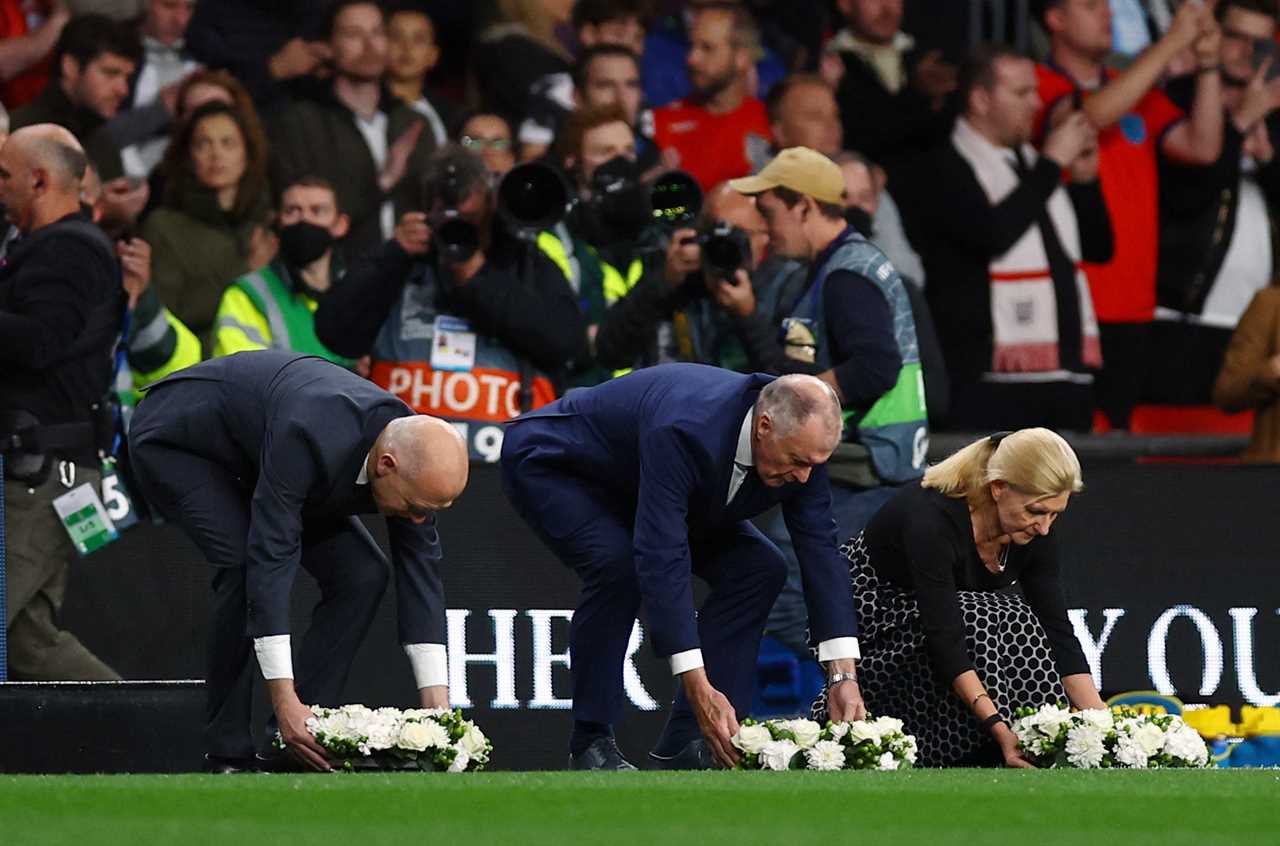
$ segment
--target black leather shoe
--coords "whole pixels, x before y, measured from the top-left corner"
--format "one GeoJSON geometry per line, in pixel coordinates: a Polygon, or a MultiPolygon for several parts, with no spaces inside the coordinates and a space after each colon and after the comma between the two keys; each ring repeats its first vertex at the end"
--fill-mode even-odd
{"type": "Polygon", "coordinates": [[[673,756],[665,757],[650,751],[649,755],[653,768],[664,770],[705,770],[716,769],[717,765],[713,754],[704,739],[699,738],[686,745],[680,752],[673,756]]]}
{"type": "Polygon", "coordinates": [[[571,754],[569,760],[569,770],[604,770],[633,771],[638,769],[625,759],[617,746],[615,738],[610,737],[600,737],[595,740],[584,750],[576,754],[571,754]]]}
{"type": "Polygon", "coordinates": [[[202,772],[210,774],[232,774],[251,773],[257,771],[254,758],[229,758],[205,754],[203,761],[202,772]]]}

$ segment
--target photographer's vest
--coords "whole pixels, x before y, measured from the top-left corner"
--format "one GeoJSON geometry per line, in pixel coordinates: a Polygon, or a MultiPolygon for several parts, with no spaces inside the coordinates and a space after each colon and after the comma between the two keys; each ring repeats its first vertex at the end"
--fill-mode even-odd
{"type": "Polygon", "coordinates": [[[371,380],[420,412],[452,421],[466,440],[471,460],[495,462],[499,459],[503,436],[501,424],[556,399],[552,380],[525,363],[495,338],[474,333],[464,319],[439,311],[437,304],[441,289],[434,268],[424,263],[416,267],[380,330],[373,346],[371,380]],[[530,391],[522,392],[521,372],[531,374],[530,391]]]}
{"type": "Polygon", "coordinates": [[[215,355],[223,355],[248,349],[267,349],[286,350],[318,356],[345,367],[350,367],[354,361],[330,351],[316,336],[314,314],[319,304],[314,298],[288,283],[288,269],[274,261],[262,269],[242,276],[235,280],[224,295],[215,323],[215,355]]]}
{"type": "MultiPolygon", "coordinates": [[[[644,266],[640,258],[632,258],[625,276],[617,268],[600,258],[599,254],[588,244],[571,236],[564,225],[560,224],[555,229],[541,232],[537,240],[538,247],[563,273],[578,297],[580,306],[589,323],[597,323],[603,318],[603,311],[627,295],[643,276],[644,266]],[[600,278],[600,286],[598,292],[590,280],[600,278]],[[598,301],[601,293],[602,301],[598,301]]],[[[614,377],[630,372],[631,367],[612,371],[614,377]]]]}
{"type": "Polygon", "coordinates": [[[861,443],[869,452],[873,469],[882,481],[895,484],[918,478],[923,473],[928,444],[928,429],[924,385],[914,320],[903,281],[884,254],[859,234],[847,229],[783,325],[787,347],[813,347],[813,362],[823,370],[832,369],[831,342],[824,315],[824,289],[827,278],[833,271],[846,270],[862,276],[877,286],[890,306],[895,339],[902,362],[896,383],[867,410],[846,410],[844,441],[861,443]]]}

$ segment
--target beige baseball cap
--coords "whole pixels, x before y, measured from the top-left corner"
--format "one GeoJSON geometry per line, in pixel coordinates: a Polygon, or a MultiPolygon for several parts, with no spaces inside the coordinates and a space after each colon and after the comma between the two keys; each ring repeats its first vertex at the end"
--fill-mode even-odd
{"type": "Polygon", "coordinates": [[[838,205],[844,205],[844,179],[839,166],[823,154],[806,147],[791,147],[783,150],[756,175],[730,180],[729,184],[732,189],[746,195],[758,194],[779,187],[783,187],[823,202],[838,205]]]}

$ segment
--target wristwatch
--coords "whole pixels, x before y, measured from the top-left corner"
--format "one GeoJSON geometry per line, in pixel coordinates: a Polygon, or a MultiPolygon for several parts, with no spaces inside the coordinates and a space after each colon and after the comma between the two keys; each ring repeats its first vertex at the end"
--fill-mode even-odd
{"type": "Polygon", "coordinates": [[[830,689],[839,683],[846,681],[851,681],[857,683],[856,673],[851,672],[847,673],[841,672],[836,672],[829,677],[827,681],[827,688],[830,689]]]}

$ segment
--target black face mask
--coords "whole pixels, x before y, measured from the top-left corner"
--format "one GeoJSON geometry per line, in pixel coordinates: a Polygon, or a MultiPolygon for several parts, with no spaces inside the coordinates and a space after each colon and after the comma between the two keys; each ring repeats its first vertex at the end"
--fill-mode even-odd
{"type": "Polygon", "coordinates": [[[846,222],[857,230],[864,238],[872,238],[874,234],[873,219],[871,215],[863,208],[855,206],[850,206],[845,209],[844,214],[844,218],[846,222]]]}
{"type": "Polygon", "coordinates": [[[623,156],[617,156],[597,168],[592,177],[592,206],[600,224],[618,239],[634,238],[652,218],[652,211],[648,188],[639,181],[639,173],[635,162],[623,156]]]}
{"type": "Polygon", "coordinates": [[[287,265],[297,268],[306,267],[319,258],[331,247],[335,240],[328,229],[305,221],[299,222],[281,227],[279,231],[280,253],[287,265]]]}

